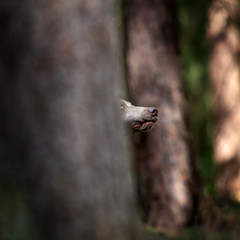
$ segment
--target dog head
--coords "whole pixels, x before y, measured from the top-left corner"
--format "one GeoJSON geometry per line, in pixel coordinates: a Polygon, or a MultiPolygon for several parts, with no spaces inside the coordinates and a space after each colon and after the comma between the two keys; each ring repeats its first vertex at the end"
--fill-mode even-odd
{"type": "Polygon", "coordinates": [[[143,132],[150,131],[153,127],[156,121],[157,121],[158,111],[155,107],[141,107],[132,105],[130,102],[120,99],[120,108],[122,116],[123,121],[128,130],[132,133],[143,132]]]}

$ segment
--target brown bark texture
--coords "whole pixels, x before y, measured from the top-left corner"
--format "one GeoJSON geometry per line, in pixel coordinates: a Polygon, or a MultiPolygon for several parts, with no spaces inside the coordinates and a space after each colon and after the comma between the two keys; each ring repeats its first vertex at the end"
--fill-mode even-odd
{"type": "Polygon", "coordinates": [[[208,34],[212,44],[210,59],[209,70],[212,86],[215,111],[216,126],[214,140],[214,155],[218,173],[216,181],[216,189],[219,197],[233,200],[240,201],[240,115],[240,68],[239,52],[240,48],[239,29],[239,4],[237,0],[214,0],[209,11],[209,27],[208,34]]]}
{"type": "Polygon", "coordinates": [[[162,0],[159,1],[155,0],[126,0],[126,12],[127,52],[128,79],[130,95],[135,105],[158,107],[159,113],[158,121],[153,130],[149,133],[139,135],[135,137],[136,155],[136,161],[139,189],[140,201],[146,212],[146,223],[156,227],[161,226],[169,228],[180,228],[189,223],[193,214],[197,196],[195,199],[196,184],[195,186],[197,176],[196,172],[194,159],[191,153],[189,135],[186,125],[185,119],[186,105],[181,78],[175,23],[175,6],[174,1],[162,0]]]}
{"type": "MultiPolygon", "coordinates": [[[[116,60],[119,56],[119,47],[117,29],[114,14],[115,1],[111,0],[104,1],[94,0],[69,1],[59,0],[53,1],[13,0],[0,2],[1,29],[0,44],[0,132],[1,184],[4,179],[3,174],[10,176],[28,191],[29,197],[29,206],[32,207],[41,236],[39,239],[60,240],[91,239],[106,240],[110,239],[121,240],[133,239],[133,226],[132,217],[134,214],[132,196],[128,176],[127,162],[122,149],[122,126],[118,107],[116,90],[116,80],[122,78],[121,71],[116,60]]],[[[30,239],[38,239],[36,235],[30,239]]]]}

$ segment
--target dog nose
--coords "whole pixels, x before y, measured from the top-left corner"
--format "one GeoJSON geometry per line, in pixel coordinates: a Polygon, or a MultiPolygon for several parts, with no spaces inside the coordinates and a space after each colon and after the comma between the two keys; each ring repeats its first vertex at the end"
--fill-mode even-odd
{"type": "Polygon", "coordinates": [[[156,116],[158,114],[158,110],[157,109],[153,107],[149,107],[148,110],[151,114],[152,112],[152,115],[156,116]]]}

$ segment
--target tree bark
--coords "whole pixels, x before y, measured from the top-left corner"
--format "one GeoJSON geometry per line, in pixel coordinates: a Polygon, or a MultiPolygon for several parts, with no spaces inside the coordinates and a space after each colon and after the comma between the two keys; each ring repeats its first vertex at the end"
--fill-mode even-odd
{"type": "Polygon", "coordinates": [[[239,5],[237,0],[226,0],[222,1],[218,0],[214,0],[209,11],[209,35],[212,45],[210,60],[209,71],[211,79],[215,112],[216,126],[214,140],[214,155],[218,173],[216,181],[216,189],[219,197],[222,198],[240,201],[240,132],[239,128],[240,124],[240,110],[239,106],[240,98],[240,73],[239,68],[240,64],[239,55],[240,46],[239,31],[239,5]]]}
{"type": "Polygon", "coordinates": [[[184,98],[183,87],[180,70],[179,55],[177,44],[177,35],[175,25],[175,6],[174,1],[164,0],[157,1],[155,0],[126,0],[126,12],[127,50],[128,80],[131,98],[135,105],[152,106],[158,107],[159,111],[159,119],[154,129],[149,133],[139,135],[135,137],[136,155],[136,162],[141,203],[146,212],[146,223],[153,226],[163,226],[169,228],[179,228],[186,225],[191,219],[193,215],[197,198],[194,192],[197,192],[196,183],[198,180],[195,165],[195,160],[191,153],[189,133],[186,127],[185,115],[186,113],[186,103],[184,98]]]}
{"type": "MultiPolygon", "coordinates": [[[[116,87],[116,80],[122,78],[122,74],[116,60],[119,56],[119,46],[116,22],[114,16],[115,1],[109,0],[102,2],[97,0],[65,1],[61,0],[53,1],[14,0],[0,2],[1,28],[0,45],[0,129],[1,133],[0,140],[1,173],[7,172],[29,192],[29,203],[32,207],[37,221],[36,226],[40,226],[40,239],[69,240],[81,239],[102,240],[112,239],[119,240],[134,239],[134,224],[131,217],[135,215],[132,198],[132,193],[128,179],[129,170],[122,149],[122,125],[118,109],[116,87]]],[[[31,237],[37,240],[37,236],[31,237]]]]}

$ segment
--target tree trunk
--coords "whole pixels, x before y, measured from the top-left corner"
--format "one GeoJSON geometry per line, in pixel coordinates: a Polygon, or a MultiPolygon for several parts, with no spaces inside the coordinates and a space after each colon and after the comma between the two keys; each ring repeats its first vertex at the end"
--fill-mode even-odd
{"type": "MultiPolygon", "coordinates": [[[[134,225],[132,218],[135,214],[133,208],[132,194],[129,185],[127,164],[122,152],[122,126],[118,109],[116,90],[116,80],[122,77],[121,70],[117,67],[117,62],[119,46],[114,15],[114,0],[108,0],[103,3],[97,0],[93,1],[48,1],[17,0],[0,3],[1,26],[0,49],[1,54],[0,61],[0,129],[1,133],[0,140],[1,173],[7,172],[15,178],[15,182],[22,184],[29,194],[29,203],[32,207],[41,233],[39,239],[70,240],[78,239],[121,240],[133,239],[134,225]]],[[[33,237],[28,239],[38,239],[38,235],[33,237]]]]}
{"type": "Polygon", "coordinates": [[[153,226],[163,226],[169,228],[178,228],[187,224],[193,215],[195,201],[196,181],[198,181],[195,166],[195,160],[191,154],[189,135],[185,121],[186,105],[181,78],[175,21],[175,6],[174,1],[164,0],[154,0],[150,1],[146,0],[126,0],[126,10],[127,52],[128,76],[130,95],[135,105],[139,105],[154,106],[159,108],[159,119],[154,129],[149,133],[139,135],[135,137],[136,151],[136,161],[141,202],[146,212],[146,223],[153,226]]]}
{"type": "Polygon", "coordinates": [[[229,198],[240,202],[240,132],[239,128],[240,124],[240,110],[239,106],[240,100],[240,78],[239,65],[240,67],[239,54],[240,47],[239,42],[239,8],[237,0],[213,0],[209,13],[209,35],[212,45],[210,60],[210,66],[209,70],[213,89],[213,96],[215,109],[216,129],[214,139],[214,152],[216,164],[218,170],[218,174],[216,182],[217,193],[220,198],[229,198]]]}

